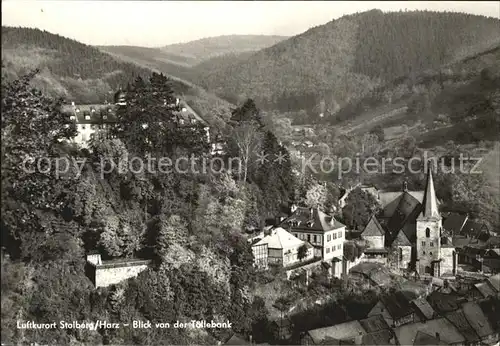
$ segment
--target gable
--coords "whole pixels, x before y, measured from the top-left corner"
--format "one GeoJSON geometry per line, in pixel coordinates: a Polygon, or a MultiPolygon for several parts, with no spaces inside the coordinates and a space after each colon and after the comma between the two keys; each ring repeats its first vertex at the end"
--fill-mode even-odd
{"type": "Polygon", "coordinates": [[[371,236],[383,236],[386,234],[385,233],[382,227],[374,215],[370,219],[370,220],[361,234],[362,237],[371,236]]]}
{"type": "Polygon", "coordinates": [[[411,246],[411,243],[404,231],[401,229],[397,234],[397,235],[392,244],[392,246],[411,246]]]}

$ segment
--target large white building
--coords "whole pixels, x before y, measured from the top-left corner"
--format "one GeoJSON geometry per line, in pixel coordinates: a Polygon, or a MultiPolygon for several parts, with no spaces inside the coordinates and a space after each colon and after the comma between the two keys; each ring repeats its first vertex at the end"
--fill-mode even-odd
{"type": "Polygon", "coordinates": [[[332,275],[339,278],[343,273],[343,246],[345,239],[345,226],[333,217],[323,212],[318,208],[295,208],[291,216],[285,219],[281,222],[280,226],[286,229],[296,237],[311,244],[314,248],[314,256],[322,258],[324,262],[331,266],[332,275]]]}
{"type": "Polygon", "coordinates": [[[267,235],[252,246],[256,266],[267,269],[268,264],[281,265],[279,266],[288,267],[297,263],[308,261],[314,257],[313,248],[309,243],[299,239],[280,227],[271,230],[271,234],[267,235]],[[301,258],[300,252],[304,251],[301,258]]]}

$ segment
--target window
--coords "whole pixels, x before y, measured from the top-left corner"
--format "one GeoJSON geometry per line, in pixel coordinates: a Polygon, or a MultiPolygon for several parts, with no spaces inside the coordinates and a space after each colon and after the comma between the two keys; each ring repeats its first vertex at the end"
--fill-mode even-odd
{"type": "Polygon", "coordinates": [[[332,252],[336,250],[336,246],[334,245],[332,248],[332,252]]]}
{"type": "Polygon", "coordinates": [[[337,239],[337,234],[335,233],[333,233],[333,239],[337,239]]]}
{"type": "Polygon", "coordinates": [[[84,126],[83,124],[81,128],[84,130],[86,129],[86,125],[84,123],[84,126]]]}
{"type": "Polygon", "coordinates": [[[107,119],[107,115],[103,115],[103,119],[106,120],[107,119]]]}
{"type": "Polygon", "coordinates": [[[432,256],[432,252],[431,252],[428,254],[432,256]]]}
{"type": "Polygon", "coordinates": [[[330,253],[330,248],[326,248],[326,252],[327,254],[330,253]]]}
{"type": "Polygon", "coordinates": [[[313,237],[313,242],[316,243],[317,241],[317,237],[315,234],[313,237]]]}
{"type": "Polygon", "coordinates": [[[432,240],[429,245],[432,247],[433,245],[434,247],[432,240]]]}
{"type": "Polygon", "coordinates": [[[426,254],[424,250],[422,253],[424,256],[426,254]]]}
{"type": "Polygon", "coordinates": [[[331,240],[331,235],[327,235],[327,242],[330,242],[331,240]]]}
{"type": "Polygon", "coordinates": [[[311,240],[311,235],[309,234],[307,234],[307,241],[310,242],[311,240]]]}
{"type": "Polygon", "coordinates": [[[428,228],[427,227],[425,231],[426,233],[426,237],[429,238],[430,236],[430,229],[428,228]]]}
{"type": "Polygon", "coordinates": [[[85,115],[85,120],[90,120],[90,115],[85,115]]]}
{"type": "Polygon", "coordinates": [[[341,238],[342,238],[342,231],[339,231],[338,233],[338,237],[341,238]]]}
{"type": "Polygon", "coordinates": [[[425,240],[424,242],[423,240],[421,243],[422,246],[425,246],[426,244],[425,240]]]}
{"type": "Polygon", "coordinates": [[[403,252],[402,248],[399,248],[399,261],[402,261],[403,259],[403,252]]]}

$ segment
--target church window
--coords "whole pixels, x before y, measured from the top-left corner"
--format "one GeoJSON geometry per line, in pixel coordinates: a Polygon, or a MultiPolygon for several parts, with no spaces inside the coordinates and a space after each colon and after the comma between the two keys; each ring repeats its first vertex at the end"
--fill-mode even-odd
{"type": "Polygon", "coordinates": [[[422,241],[421,244],[423,246],[425,246],[426,245],[425,241],[422,241]]]}
{"type": "Polygon", "coordinates": [[[426,231],[426,237],[429,238],[430,236],[430,229],[428,228],[427,227],[425,233],[426,231]]]}
{"type": "Polygon", "coordinates": [[[399,261],[402,261],[403,259],[403,252],[402,248],[399,248],[399,261]]]}
{"type": "Polygon", "coordinates": [[[431,247],[434,246],[432,241],[431,240],[430,245],[431,247]]]}

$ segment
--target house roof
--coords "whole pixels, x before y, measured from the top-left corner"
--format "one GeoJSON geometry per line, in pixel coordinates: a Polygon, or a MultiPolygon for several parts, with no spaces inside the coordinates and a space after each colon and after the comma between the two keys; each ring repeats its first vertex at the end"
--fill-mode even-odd
{"type": "Polygon", "coordinates": [[[462,228],[467,220],[468,216],[456,213],[451,213],[445,220],[443,223],[443,229],[452,232],[453,235],[458,235],[462,229],[462,228]]]}
{"type": "Polygon", "coordinates": [[[496,293],[492,287],[490,286],[488,282],[481,282],[474,285],[484,297],[493,296],[497,295],[496,294],[496,293]]]}
{"type": "Polygon", "coordinates": [[[414,313],[415,311],[412,305],[405,295],[402,292],[398,291],[395,293],[381,297],[381,301],[388,312],[394,319],[398,319],[414,313]]]}
{"type": "Polygon", "coordinates": [[[376,332],[377,331],[389,329],[389,327],[387,323],[381,314],[377,315],[371,316],[370,317],[360,320],[359,321],[364,330],[368,333],[376,332]]]}
{"type": "Polygon", "coordinates": [[[391,340],[393,336],[392,330],[388,329],[384,329],[386,330],[381,330],[373,332],[363,335],[362,340],[362,344],[365,345],[390,345],[391,340]]]}
{"type": "Polygon", "coordinates": [[[486,337],[494,333],[494,331],[487,317],[484,313],[481,308],[477,303],[473,302],[467,302],[461,307],[469,323],[475,331],[477,335],[481,338],[486,337]]]}
{"type": "Polygon", "coordinates": [[[400,345],[413,345],[418,332],[422,332],[431,335],[436,335],[437,332],[441,341],[448,344],[463,343],[465,338],[455,326],[445,318],[439,318],[423,322],[419,322],[403,325],[394,329],[394,332],[400,345]]]}
{"type": "Polygon", "coordinates": [[[323,340],[329,338],[337,340],[342,340],[351,339],[357,336],[366,334],[366,332],[359,321],[355,321],[357,320],[348,322],[328,327],[321,328],[308,331],[309,336],[310,336],[315,344],[319,344],[323,340]]]}
{"type": "Polygon", "coordinates": [[[463,226],[460,232],[464,235],[478,235],[483,228],[485,226],[481,223],[468,219],[463,226]]]}
{"type": "Polygon", "coordinates": [[[383,209],[387,209],[389,211],[393,208],[395,209],[397,205],[397,202],[394,206],[394,202],[399,199],[404,192],[406,192],[416,199],[420,204],[423,200],[424,195],[424,191],[398,191],[394,192],[384,191],[379,191],[379,198],[381,205],[383,209]],[[391,204],[393,206],[388,206],[391,204]]]}
{"type": "Polygon", "coordinates": [[[281,227],[292,228],[290,229],[299,231],[303,230],[323,232],[339,229],[345,226],[333,217],[325,213],[318,208],[310,208],[298,207],[291,216],[286,219],[281,223],[281,227]]]}
{"type": "Polygon", "coordinates": [[[413,345],[427,345],[431,346],[436,345],[448,345],[442,341],[435,336],[432,336],[424,332],[420,331],[418,331],[415,337],[415,342],[414,340],[413,345]]]}
{"type": "Polygon", "coordinates": [[[460,308],[461,298],[454,294],[450,294],[442,293],[438,291],[434,291],[426,298],[435,311],[439,313],[445,313],[449,312],[454,311],[460,308]]]}
{"type": "Polygon", "coordinates": [[[224,344],[227,345],[249,345],[250,343],[241,337],[236,334],[233,334],[231,338],[224,344]]]}
{"type": "Polygon", "coordinates": [[[90,104],[88,105],[63,105],[61,108],[62,113],[68,114],[68,116],[74,116],[76,124],[92,124],[109,123],[113,123],[117,121],[115,113],[115,106],[110,104],[90,104]]]}
{"type": "Polygon", "coordinates": [[[466,246],[470,244],[471,242],[471,238],[466,237],[462,236],[453,236],[452,239],[452,244],[456,247],[461,248],[466,246]]]}
{"type": "Polygon", "coordinates": [[[298,246],[305,244],[305,242],[299,239],[288,232],[284,229],[280,227],[272,230],[270,235],[266,236],[254,245],[256,246],[260,245],[267,244],[269,249],[285,249],[298,246]]]}
{"type": "Polygon", "coordinates": [[[496,290],[496,292],[500,292],[500,273],[495,275],[494,275],[488,278],[488,282],[489,282],[492,288],[496,290]]]}
{"type": "Polygon", "coordinates": [[[429,304],[425,298],[420,298],[416,299],[411,302],[414,306],[417,313],[422,316],[426,319],[429,320],[433,318],[435,314],[435,312],[431,305],[429,304]]]}
{"type": "Polygon", "coordinates": [[[385,232],[375,216],[373,214],[368,223],[361,234],[362,237],[371,236],[384,236],[385,232]]]}
{"type": "Polygon", "coordinates": [[[470,324],[465,315],[462,309],[445,314],[445,318],[449,321],[458,329],[468,342],[472,343],[479,340],[480,338],[470,324]]]}

